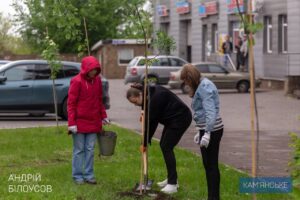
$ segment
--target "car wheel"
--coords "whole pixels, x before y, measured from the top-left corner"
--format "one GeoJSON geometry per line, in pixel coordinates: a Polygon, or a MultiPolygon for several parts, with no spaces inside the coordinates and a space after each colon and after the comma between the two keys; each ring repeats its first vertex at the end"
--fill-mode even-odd
{"type": "Polygon", "coordinates": [[[249,89],[249,82],[245,81],[241,81],[243,82],[239,82],[237,88],[238,92],[243,93],[247,93],[249,89]]]}
{"type": "Polygon", "coordinates": [[[63,103],[62,110],[62,112],[61,117],[65,120],[69,119],[68,118],[67,105],[67,98],[66,98],[63,103]]]}

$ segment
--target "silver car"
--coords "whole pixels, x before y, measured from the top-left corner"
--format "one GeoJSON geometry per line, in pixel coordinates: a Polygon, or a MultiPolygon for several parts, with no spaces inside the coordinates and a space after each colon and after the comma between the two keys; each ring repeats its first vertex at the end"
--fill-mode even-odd
{"type": "MultiPolygon", "coordinates": [[[[151,66],[148,67],[148,77],[151,81],[156,83],[159,84],[167,84],[169,80],[169,78],[170,72],[175,71],[181,69],[183,65],[187,63],[187,61],[175,56],[171,56],[161,55],[156,57],[154,56],[149,56],[148,59],[153,59],[154,61],[151,66]]],[[[141,83],[144,81],[145,75],[145,57],[141,56],[140,56],[133,58],[127,67],[125,76],[124,80],[125,84],[134,82],[141,83]]]]}
{"type": "Polygon", "coordinates": [[[0,60],[0,66],[7,64],[7,63],[11,61],[5,60],[0,60]]]}
{"type": "MultiPolygon", "coordinates": [[[[207,78],[214,82],[217,88],[220,89],[237,89],[237,91],[243,93],[248,92],[250,85],[250,78],[249,73],[242,72],[236,71],[233,70],[222,66],[216,63],[202,62],[204,63],[198,63],[192,64],[200,71],[202,76],[207,78]]],[[[181,70],[178,71],[170,73],[170,80],[168,84],[172,89],[181,88],[182,92],[184,93],[188,93],[189,89],[180,79],[180,76],[181,70]]],[[[256,82],[256,87],[259,87],[261,81],[257,79],[256,82]]]]}

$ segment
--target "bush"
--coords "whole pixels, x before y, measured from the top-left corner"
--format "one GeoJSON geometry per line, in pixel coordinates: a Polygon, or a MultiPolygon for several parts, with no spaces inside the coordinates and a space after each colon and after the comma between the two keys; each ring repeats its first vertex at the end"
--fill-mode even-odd
{"type": "Polygon", "coordinates": [[[289,164],[291,168],[291,174],[293,181],[293,185],[298,188],[300,188],[300,138],[296,133],[292,133],[290,134],[292,142],[289,146],[293,148],[293,157],[292,161],[289,164]]]}

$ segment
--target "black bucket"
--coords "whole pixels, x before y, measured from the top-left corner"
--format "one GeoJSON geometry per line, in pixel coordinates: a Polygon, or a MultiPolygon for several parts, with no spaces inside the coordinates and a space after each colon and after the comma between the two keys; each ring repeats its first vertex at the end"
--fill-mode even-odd
{"type": "Polygon", "coordinates": [[[99,154],[100,153],[99,155],[106,156],[112,156],[114,154],[114,150],[116,145],[117,135],[115,132],[111,131],[104,131],[100,133],[102,134],[98,134],[99,154]]]}

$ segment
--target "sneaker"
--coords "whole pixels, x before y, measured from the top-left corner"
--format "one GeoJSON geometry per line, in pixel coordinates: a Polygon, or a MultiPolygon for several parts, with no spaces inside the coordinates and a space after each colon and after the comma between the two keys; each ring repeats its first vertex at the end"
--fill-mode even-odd
{"type": "Polygon", "coordinates": [[[84,181],[88,184],[96,185],[97,183],[98,182],[94,179],[89,179],[91,180],[86,180],[84,181]]]}
{"type": "Polygon", "coordinates": [[[163,193],[169,194],[176,193],[178,191],[178,187],[176,183],[176,185],[167,184],[162,190],[161,188],[161,192],[165,192],[163,193]]]}
{"type": "Polygon", "coordinates": [[[74,180],[74,183],[78,185],[83,185],[84,183],[84,181],[82,180],[77,180],[79,181],[74,180]]]}
{"type": "MultiPolygon", "coordinates": [[[[165,180],[157,183],[157,184],[160,188],[164,188],[168,183],[168,179],[165,179],[165,180]]],[[[176,185],[177,187],[178,189],[179,187],[178,181],[176,185]]]]}
{"type": "Polygon", "coordinates": [[[162,188],[166,186],[168,183],[168,179],[165,179],[165,180],[157,183],[158,186],[162,188]]]}

